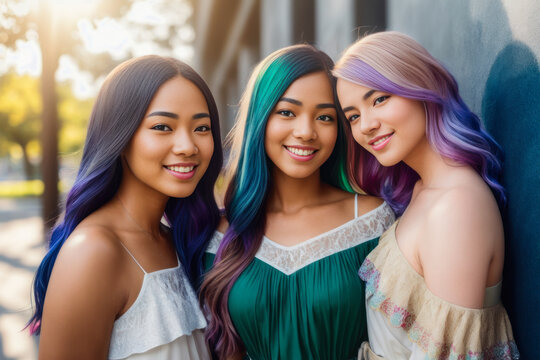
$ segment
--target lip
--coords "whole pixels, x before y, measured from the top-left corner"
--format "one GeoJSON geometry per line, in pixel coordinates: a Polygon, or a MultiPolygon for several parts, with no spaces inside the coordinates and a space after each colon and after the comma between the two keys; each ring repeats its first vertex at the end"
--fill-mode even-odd
{"type": "Polygon", "coordinates": [[[191,179],[194,175],[197,169],[198,165],[194,163],[174,163],[176,164],[171,164],[163,166],[163,167],[168,173],[177,178],[183,180],[187,180],[191,179]],[[184,167],[194,167],[192,171],[188,172],[179,172],[172,170],[171,170],[166,167],[173,167],[171,166],[184,167]]]}
{"type": "Polygon", "coordinates": [[[392,138],[394,134],[394,132],[393,132],[378,136],[369,141],[368,144],[372,146],[373,149],[377,151],[382,149],[389,143],[392,138]],[[374,143],[386,137],[388,137],[387,139],[376,145],[374,143]]]}
{"type": "Polygon", "coordinates": [[[295,160],[300,161],[304,161],[302,162],[308,161],[314,158],[318,150],[318,149],[309,146],[297,145],[284,145],[283,147],[291,157],[295,160]],[[310,151],[314,151],[312,154],[308,155],[299,155],[294,153],[289,150],[289,148],[293,148],[297,149],[310,151]]]}

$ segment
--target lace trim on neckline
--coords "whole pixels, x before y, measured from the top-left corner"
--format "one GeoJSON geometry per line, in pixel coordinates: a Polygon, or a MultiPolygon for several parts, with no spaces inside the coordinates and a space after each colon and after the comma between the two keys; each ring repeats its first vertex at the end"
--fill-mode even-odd
{"type": "MultiPolygon", "coordinates": [[[[334,254],[348,249],[380,236],[395,220],[395,215],[388,204],[385,203],[365,214],[328,231],[293,246],[288,247],[276,243],[264,236],[261,246],[255,257],[286,275],[290,275],[312,263],[334,254]]],[[[208,247],[207,252],[215,254],[224,235],[216,231],[208,247]]]]}

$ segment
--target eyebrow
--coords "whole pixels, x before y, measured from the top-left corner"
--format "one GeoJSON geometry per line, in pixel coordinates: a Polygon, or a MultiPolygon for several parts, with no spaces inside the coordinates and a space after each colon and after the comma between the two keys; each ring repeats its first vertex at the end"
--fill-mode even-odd
{"type": "Polygon", "coordinates": [[[303,104],[302,102],[294,99],[283,97],[278,101],[283,101],[287,102],[300,106],[304,105],[303,104]]]}
{"type": "MultiPolygon", "coordinates": [[[[362,96],[363,101],[366,101],[372,94],[376,92],[376,90],[372,89],[368,91],[362,96]]],[[[355,110],[355,107],[353,106],[349,106],[344,108],[341,110],[345,113],[352,110],[355,110]]]]}
{"type": "MultiPolygon", "coordinates": [[[[157,111],[150,113],[147,117],[157,116],[161,116],[168,117],[174,119],[179,119],[178,115],[174,113],[163,111],[157,111]]],[[[209,119],[210,115],[207,113],[198,113],[194,115],[193,114],[192,119],[195,120],[208,117],[209,119]]]]}
{"type": "MultiPolygon", "coordinates": [[[[295,99],[283,97],[278,101],[283,101],[287,102],[300,106],[304,105],[303,104],[302,102],[295,99]]],[[[334,104],[330,103],[320,103],[322,104],[317,104],[316,107],[318,109],[330,108],[334,108],[335,110],[336,106],[334,104]]]]}
{"type": "Polygon", "coordinates": [[[180,118],[179,117],[177,114],[169,112],[163,111],[156,111],[151,113],[146,117],[158,116],[162,116],[171,118],[176,119],[180,118]]]}
{"type": "Polygon", "coordinates": [[[318,109],[331,108],[335,109],[337,107],[333,104],[329,103],[323,103],[316,105],[317,110],[318,109]]]}
{"type": "Polygon", "coordinates": [[[192,119],[197,120],[195,119],[208,118],[206,117],[210,118],[210,115],[207,113],[198,113],[194,115],[193,115],[192,119]]]}
{"type": "Polygon", "coordinates": [[[376,90],[373,89],[368,91],[364,94],[363,99],[363,100],[367,100],[376,90]]]}

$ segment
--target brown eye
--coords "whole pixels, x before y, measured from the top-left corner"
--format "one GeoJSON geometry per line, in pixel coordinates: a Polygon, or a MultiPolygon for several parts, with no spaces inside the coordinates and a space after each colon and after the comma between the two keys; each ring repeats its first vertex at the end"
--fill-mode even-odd
{"type": "Polygon", "coordinates": [[[206,125],[201,125],[203,126],[199,126],[194,130],[197,132],[207,132],[211,130],[210,126],[206,125]]]}
{"type": "Polygon", "coordinates": [[[350,115],[352,116],[348,117],[348,121],[351,122],[353,122],[361,116],[357,114],[353,114],[355,115],[350,115]]]}
{"type": "Polygon", "coordinates": [[[293,117],[294,115],[295,114],[291,111],[287,110],[279,110],[281,111],[277,111],[277,114],[287,117],[293,117]]]}
{"type": "Polygon", "coordinates": [[[317,120],[321,120],[325,122],[331,122],[335,119],[329,115],[322,115],[318,117],[317,120]]]}
{"type": "Polygon", "coordinates": [[[158,125],[154,125],[151,129],[161,131],[169,131],[173,130],[168,126],[163,124],[156,124],[158,125]]]}
{"type": "Polygon", "coordinates": [[[383,102],[391,96],[379,96],[381,97],[377,97],[374,101],[374,105],[377,105],[383,102]]]}

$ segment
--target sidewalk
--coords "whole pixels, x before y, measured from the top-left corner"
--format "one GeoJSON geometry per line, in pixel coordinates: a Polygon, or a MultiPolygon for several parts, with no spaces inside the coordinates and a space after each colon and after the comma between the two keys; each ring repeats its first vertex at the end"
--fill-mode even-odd
{"type": "Polygon", "coordinates": [[[35,271],[45,252],[42,236],[42,224],[40,214],[40,198],[5,199],[0,197],[0,360],[30,360],[37,359],[37,339],[29,335],[27,331],[22,330],[31,315],[31,286],[35,271]]]}

